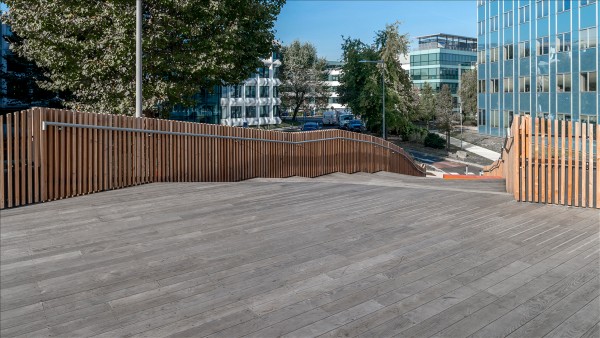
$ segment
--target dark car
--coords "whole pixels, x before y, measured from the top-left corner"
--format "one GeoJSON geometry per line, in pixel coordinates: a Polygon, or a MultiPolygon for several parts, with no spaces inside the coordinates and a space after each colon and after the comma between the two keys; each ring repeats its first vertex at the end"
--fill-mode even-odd
{"type": "Polygon", "coordinates": [[[319,124],[315,122],[306,122],[302,127],[302,131],[310,131],[319,130],[320,128],[319,124]]]}
{"type": "Polygon", "coordinates": [[[347,130],[355,132],[362,132],[366,129],[365,128],[362,121],[360,120],[356,120],[356,119],[348,122],[347,126],[347,130]]]}

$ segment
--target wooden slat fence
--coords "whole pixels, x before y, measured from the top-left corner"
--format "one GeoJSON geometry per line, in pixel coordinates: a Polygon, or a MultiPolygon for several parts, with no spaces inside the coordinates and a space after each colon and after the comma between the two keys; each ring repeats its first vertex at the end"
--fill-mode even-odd
{"type": "Polygon", "coordinates": [[[500,158],[491,165],[484,168],[484,175],[505,177],[506,181],[506,190],[513,195],[516,200],[521,201],[582,207],[600,208],[600,155],[597,150],[600,139],[600,125],[576,122],[543,119],[526,116],[516,116],[513,121],[500,158]]]}
{"type": "Polygon", "coordinates": [[[328,130],[292,133],[156,119],[90,113],[42,108],[28,110],[0,116],[0,171],[4,175],[0,181],[0,208],[7,208],[154,182],[229,182],[261,177],[280,178],[294,176],[314,177],[335,172],[349,173],[387,171],[416,176],[426,176],[424,167],[416,164],[406,152],[396,145],[376,137],[339,130],[328,130]],[[109,128],[128,128],[133,130],[113,130],[109,128]],[[53,121],[71,125],[52,125],[53,121]],[[282,143],[310,141],[316,142],[304,143],[282,143]]]}

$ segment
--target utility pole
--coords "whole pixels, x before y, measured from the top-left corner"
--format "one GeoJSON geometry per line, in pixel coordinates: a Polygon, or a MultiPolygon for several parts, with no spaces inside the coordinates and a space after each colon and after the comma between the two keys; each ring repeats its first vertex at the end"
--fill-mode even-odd
{"type": "Polygon", "coordinates": [[[136,0],[136,108],[135,115],[137,118],[142,117],[142,0],[136,0]]]}

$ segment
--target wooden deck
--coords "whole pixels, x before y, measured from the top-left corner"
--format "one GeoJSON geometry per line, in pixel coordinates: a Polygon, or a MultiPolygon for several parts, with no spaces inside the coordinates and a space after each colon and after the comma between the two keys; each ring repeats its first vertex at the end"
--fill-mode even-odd
{"type": "Polygon", "coordinates": [[[335,174],[315,179],[259,179],[235,183],[158,183],[1,211],[1,336],[118,336],[303,337],[321,336],[482,337],[598,337],[600,332],[599,215],[597,210],[514,202],[504,191],[503,181],[483,182],[448,181],[381,173],[375,174],[335,174]]]}

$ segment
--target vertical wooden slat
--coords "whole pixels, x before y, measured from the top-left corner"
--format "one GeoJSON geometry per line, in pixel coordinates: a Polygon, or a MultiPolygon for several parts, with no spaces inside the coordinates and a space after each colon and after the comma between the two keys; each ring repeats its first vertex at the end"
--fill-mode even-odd
{"type": "Polygon", "coordinates": [[[596,157],[596,180],[595,184],[596,192],[595,190],[596,208],[600,208],[600,124],[596,124],[596,145],[595,149],[596,157]]]}
{"type": "Polygon", "coordinates": [[[528,163],[527,178],[527,201],[532,202],[533,200],[533,154],[532,143],[534,140],[532,130],[533,118],[529,117],[528,116],[526,128],[527,140],[526,146],[527,148],[528,163]]]}
{"type": "Polygon", "coordinates": [[[560,205],[566,205],[567,187],[567,182],[566,184],[567,176],[567,164],[566,159],[567,161],[566,144],[567,135],[566,132],[566,121],[561,121],[561,155],[560,178],[560,205]]]}
{"type": "MultiPolygon", "coordinates": [[[[100,175],[98,168],[99,162],[99,154],[98,149],[99,145],[98,138],[98,129],[94,128],[93,130],[91,147],[93,151],[92,156],[92,191],[95,192],[99,191],[98,186],[98,178],[100,175]]],[[[93,122],[91,123],[95,126],[98,126],[98,114],[93,114],[93,122]]]]}
{"type": "Polygon", "coordinates": [[[520,129],[519,131],[521,135],[521,140],[519,164],[520,168],[520,184],[521,190],[520,197],[519,201],[526,201],[526,175],[527,167],[525,162],[527,157],[526,150],[527,148],[525,143],[529,141],[526,136],[526,124],[529,117],[523,116],[519,127],[520,129]]]}
{"type": "Polygon", "coordinates": [[[568,163],[566,168],[567,170],[567,205],[572,205],[572,197],[573,165],[573,143],[572,122],[567,120],[567,134],[568,150],[567,161],[568,163]]]}
{"type": "Polygon", "coordinates": [[[0,177],[0,209],[6,208],[7,197],[5,187],[5,180],[9,178],[5,174],[5,137],[4,116],[0,114],[0,173],[2,174],[0,177]]]}
{"type": "Polygon", "coordinates": [[[554,187],[553,196],[553,204],[559,204],[559,168],[558,170],[559,162],[559,124],[557,119],[554,120],[554,129],[553,133],[554,139],[554,150],[553,154],[554,162],[554,180],[553,189],[554,187]]]}
{"type": "Polygon", "coordinates": [[[575,150],[573,155],[574,159],[573,167],[574,173],[574,182],[573,180],[574,188],[574,206],[579,206],[580,180],[580,168],[579,170],[580,162],[580,130],[581,124],[578,122],[574,122],[573,126],[575,129],[575,137],[573,141],[575,150]]]}
{"type": "Polygon", "coordinates": [[[544,203],[546,202],[546,166],[547,168],[546,161],[546,155],[545,157],[546,149],[546,141],[545,128],[546,122],[544,119],[540,119],[540,149],[541,155],[540,153],[541,158],[540,165],[541,176],[540,183],[541,187],[540,191],[541,197],[541,202],[544,203]]]}
{"type": "Polygon", "coordinates": [[[14,199],[14,205],[17,206],[21,205],[20,201],[21,183],[20,176],[20,156],[21,152],[20,141],[22,135],[20,125],[20,118],[21,112],[13,112],[14,134],[14,144],[13,148],[14,152],[13,156],[14,166],[14,192],[15,190],[14,199]]]}
{"type": "Polygon", "coordinates": [[[29,109],[27,112],[26,126],[26,140],[27,156],[26,163],[27,165],[26,170],[27,182],[26,180],[27,188],[27,198],[26,203],[29,204],[33,203],[33,175],[34,169],[33,152],[35,148],[33,137],[33,109],[29,109]]]}
{"type": "Polygon", "coordinates": [[[44,202],[48,200],[47,189],[47,184],[48,180],[47,175],[47,162],[49,161],[47,155],[47,132],[41,129],[43,122],[47,120],[47,111],[44,107],[40,111],[40,128],[39,132],[40,138],[39,146],[40,150],[40,160],[39,164],[40,170],[40,194],[41,192],[40,201],[44,202]]]}
{"type": "Polygon", "coordinates": [[[587,155],[586,151],[587,145],[587,124],[581,123],[581,127],[581,169],[581,207],[587,207],[587,173],[586,169],[587,155]]]}
{"type": "Polygon", "coordinates": [[[7,185],[7,199],[6,203],[9,208],[13,206],[13,197],[14,181],[13,170],[14,166],[13,162],[14,156],[13,150],[14,132],[14,126],[12,122],[14,114],[10,113],[6,115],[6,123],[7,125],[6,130],[7,136],[6,140],[7,158],[7,178],[8,176],[7,185]]]}
{"type": "Polygon", "coordinates": [[[28,165],[26,156],[27,152],[27,128],[28,124],[27,119],[27,115],[28,111],[21,111],[20,114],[20,120],[21,118],[20,127],[21,132],[20,135],[20,156],[21,179],[21,199],[20,201],[21,205],[25,205],[27,202],[27,171],[26,169],[28,165]]]}
{"type": "Polygon", "coordinates": [[[521,117],[517,115],[514,120],[512,126],[511,124],[511,129],[513,137],[513,143],[511,151],[511,155],[512,165],[513,171],[511,176],[513,180],[512,185],[513,193],[513,197],[515,200],[519,200],[519,194],[520,190],[519,181],[520,174],[519,174],[520,138],[519,126],[521,117]]]}
{"type": "MultiPolygon", "coordinates": [[[[588,159],[589,166],[588,167],[588,175],[589,173],[588,182],[588,206],[593,209],[594,205],[594,125],[590,123],[588,125],[588,138],[589,142],[588,151],[589,154],[588,159]]],[[[600,189],[597,188],[596,195],[600,194],[600,189]]],[[[598,152],[598,144],[596,144],[596,152],[598,152]]],[[[596,171],[600,170],[600,168],[596,167],[596,171]]],[[[599,208],[600,206],[596,205],[596,208],[599,208]]],[[[596,185],[600,184],[600,182],[597,182],[596,185]]]]}
{"type": "MultiPolygon", "coordinates": [[[[69,197],[73,196],[73,177],[72,173],[73,169],[73,163],[72,145],[73,147],[72,136],[76,132],[73,127],[63,127],[63,132],[65,140],[65,175],[65,188],[66,194],[62,197],[69,197]]],[[[69,123],[73,123],[74,112],[70,111],[62,111],[65,119],[64,122],[69,123]]]]}
{"type": "Polygon", "coordinates": [[[539,134],[540,118],[535,118],[533,121],[534,125],[533,132],[533,139],[535,143],[534,146],[534,168],[532,177],[533,179],[534,189],[533,202],[539,202],[539,181],[540,163],[539,159],[540,153],[539,144],[540,146],[539,138],[539,134]]]}

